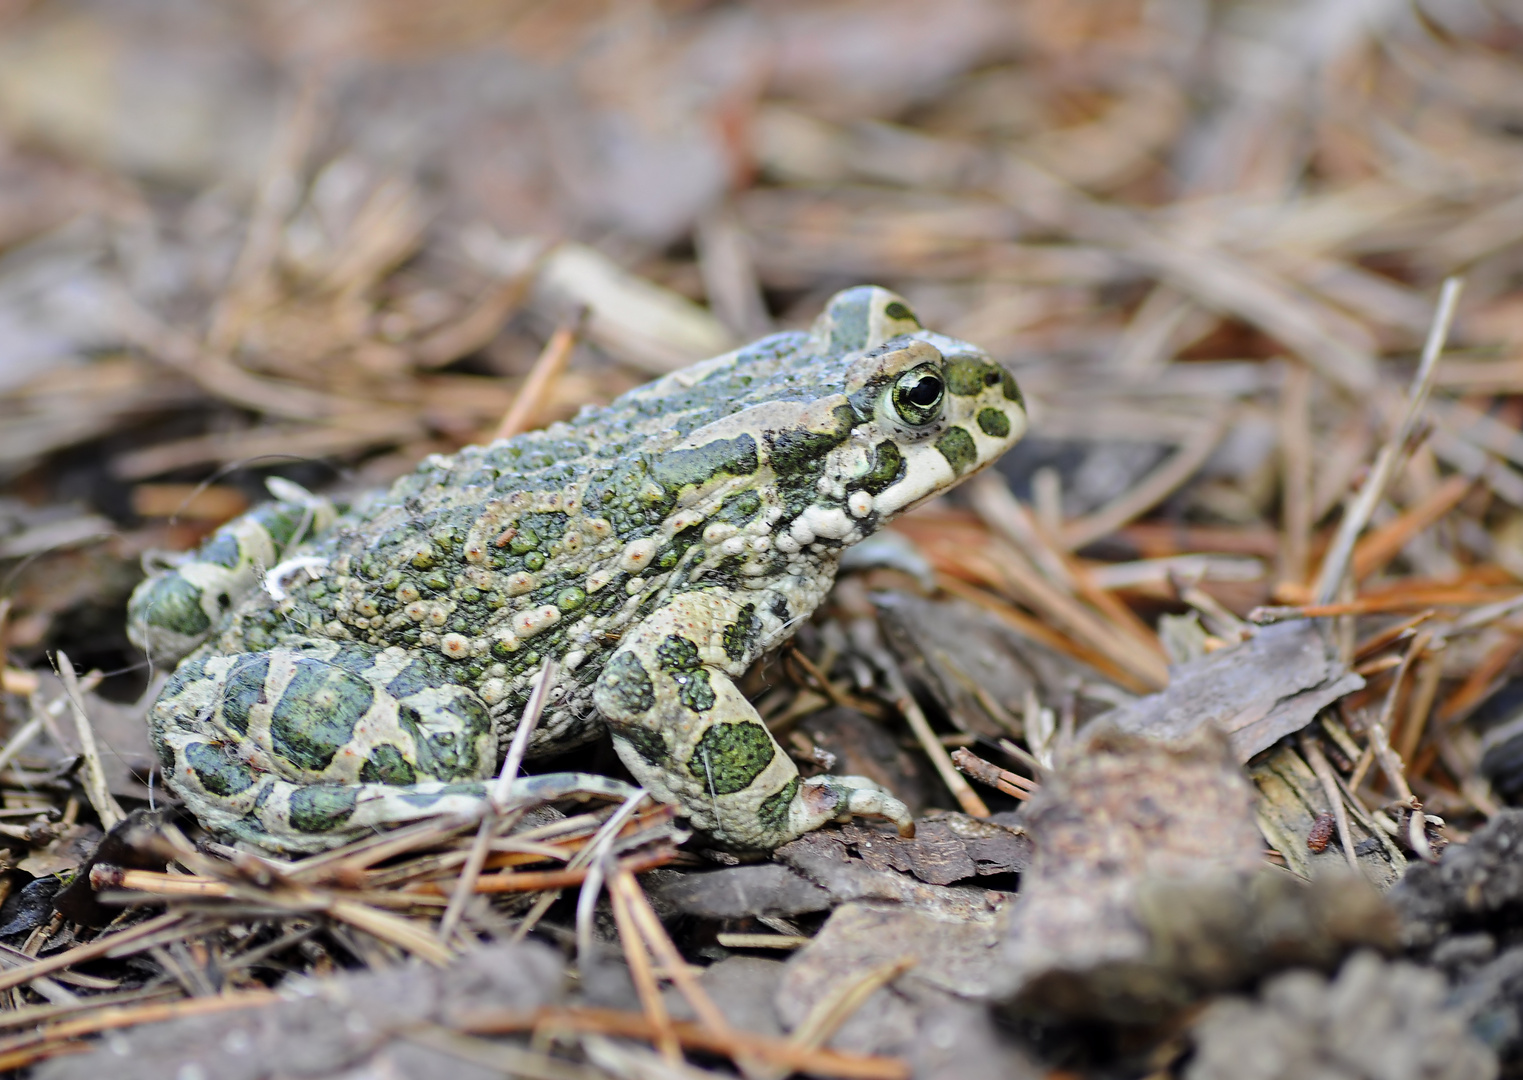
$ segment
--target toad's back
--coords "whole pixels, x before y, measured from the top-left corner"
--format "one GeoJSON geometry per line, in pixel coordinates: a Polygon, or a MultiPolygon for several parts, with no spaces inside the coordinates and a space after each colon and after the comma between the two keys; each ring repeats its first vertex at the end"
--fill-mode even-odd
{"type": "Polygon", "coordinates": [[[783,333],[671,375],[551,429],[425,461],[416,472],[342,514],[297,490],[224,528],[190,562],[139,587],[132,608],[135,635],[159,656],[194,648],[154,708],[155,739],[171,785],[206,824],[270,849],[309,850],[334,844],[366,828],[474,803],[548,658],[557,666],[530,753],[559,751],[611,727],[621,758],[654,796],[680,803],[698,828],[733,848],[768,848],[845,811],[904,814],[899,803],[855,778],[819,777],[804,783],[730,681],[815,607],[830,584],[840,552],[904,508],[944,489],[996,458],[1025,428],[1015,380],[973,346],[923,330],[899,297],[867,286],[837,295],[811,334],[783,333]]]}

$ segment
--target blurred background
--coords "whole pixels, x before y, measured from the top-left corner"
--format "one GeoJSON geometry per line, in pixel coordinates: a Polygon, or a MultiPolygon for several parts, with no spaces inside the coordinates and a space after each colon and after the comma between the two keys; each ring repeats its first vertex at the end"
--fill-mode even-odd
{"type": "MultiPolygon", "coordinates": [[[[1134,691],[1193,646],[1158,637],[1159,614],[1304,601],[1343,503],[1395,423],[1444,276],[1462,272],[1465,290],[1422,439],[1373,517],[1386,545],[1355,566],[1363,594],[1407,606],[1513,597],[1523,568],[1523,64],[1523,7],[1484,0],[818,0],[764,3],[400,0],[0,0],[0,582],[13,690],[48,648],[66,647],[81,667],[132,668],[121,612],[147,550],[181,550],[261,497],[271,474],[323,489],[387,482],[424,456],[492,436],[557,326],[579,334],[569,366],[529,405],[536,425],[774,329],[806,325],[832,290],[867,280],[902,291],[928,325],[982,344],[1022,376],[1034,429],[1001,468],[1046,547],[1086,573],[1079,603],[1121,637],[1070,632],[994,543],[999,513],[940,503],[903,526],[942,577],[1055,627],[1047,637],[1134,691]]],[[[1458,717],[1509,671],[1521,638],[1505,620],[1439,656],[1445,714],[1458,717]]],[[[130,699],[144,683],[130,672],[104,689],[130,699]]]]}

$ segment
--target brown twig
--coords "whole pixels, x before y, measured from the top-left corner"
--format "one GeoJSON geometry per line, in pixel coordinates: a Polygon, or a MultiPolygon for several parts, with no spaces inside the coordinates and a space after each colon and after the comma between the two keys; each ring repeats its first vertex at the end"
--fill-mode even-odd
{"type": "Polygon", "coordinates": [[[1444,283],[1420,362],[1407,396],[1406,410],[1396,428],[1378,454],[1369,476],[1342,520],[1334,540],[1324,560],[1314,588],[1314,594],[1319,604],[1330,604],[1335,600],[1350,566],[1356,542],[1394,474],[1399,461],[1414,433],[1431,389],[1434,372],[1447,338],[1457,305],[1461,284],[1458,278],[1449,278],[1444,283]]]}
{"type": "Polygon", "coordinates": [[[1226,420],[1218,418],[1204,424],[1165,462],[1110,503],[1089,515],[1065,522],[1062,534],[1063,545],[1071,551],[1076,551],[1113,533],[1161,502],[1193,475],[1204,464],[1227,430],[1226,420]]]}
{"type": "Polygon", "coordinates": [[[648,944],[636,923],[627,892],[614,887],[619,875],[615,874],[610,883],[609,895],[629,971],[648,1023],[655,1034],[653,1041],[664,1058],[674,1065],[682,1060],[680,1045],[669,1014],[661,995],[651,960],[648,944]]]}
{"type": "Polygon", "coordinates": [[[539,266],[536,260],[524,271],[505,283],[498,284],[487,290],[463,316],[448,325],[433,331],[412,345],[411,350],[415,363],[422,368],[442,367],[487,345],[522,304],[539,266]]]}
{"type": "Polygon", "coordinates": [[[1405,775],[1403,762],[1390,746],[1389,736],[1397,702],[1414,659],[1426,648],[1432,637],[1431,633],[1425,631],[1417,636],[1403,656],[1400,665],[1397,669],[1379,715],[1368,727],[1369,746],[1373,749],[1375,757],[1400,800],[1414,810],[1419,809],[1421,805],[1413,795],[1405,775]]]}
{"type": "Polygon", "coordinates": [[[882,644],[876,623],[867,619],[853,620],[851,631],[854,644],[865,655],[869,657],[885,678],[893,704],[904,718],[938,774],[966,813],[974,817],[984,818],[990,815],[988,807],[956,769],[945,747],[941,744],[908,687],[894,657],[882,644]]]}
{"type": "Polygon", "coordinates": [[[109,791],[93,729],[83,705],[78,677],[68,655],[61,651],[56,654],[58,669],[76,726],[77,735],[85,762],[85,782],[86,792],[104,828],[109,830],[125,818],[125,813],[109,791]]]}
{"type": "Polygon", "coordinates": [[[986,611],[1017,633],[1087,665],[1129,690],[1145,693],[1154,688],[1117,665],[1106,656],[1066,637],[1013,607],[1006,601],[947,573],[938,572],[936,579],[938,589],[970,602],[986,611]]]}
{"type": "Polygon", "coordinates": [[[1442,655],[1434,651],[1431,638],[1420,654],[1420,661],[1397,748],[1398,757],[1404,762],[1412,762],[1419,746],[1434,705],[1443,672],[1442,655]]]}
{"type": "Polygon", "coordinates": [[[815,662],[797,646],[796,642],[790,641],[786,649],[786,658],[798,664],[815,685],[835,705],[840,707],[855,708],[854,701],[833,684],[815,662]]]}
{"type": "Polygon", "coordinates": [[[586,310],[584,309],[574,323],[558,328],[547,342],[509,409],[493,432],[492,439],[508,439],[529,429],[535,418],[542,412],[554,386],[572,356],[586,320],[586,310]]]}
{"type": "Polygon", "coordinates": [[[1475,481],[1469,477],[1457,474],[1447,478],[1426,497],[1395,519],[1364,536],[1354,548],[1351,573],[1354,581],[1361,581],[1381,569],[1415,537],[1456,507],[1474,487],[1475,481]]]}
{"type": "MultiPolygon", "coordinates": [[[[866,1056],[825,1049],[809,1049],[781,1040],[733,1029],[722,1038],[701,1024],[673,1021],[670,1031],[684,1047],[732,1057],[750,1056],[808,1074],[850,1080],[910,1080],[908,1064],[898,1059],[866,1056]]],[[[486,1035],[538,1030],[557,1031],[589,1031],[609,1035],[654,1041],[659,1031],[644,1014],[608,1009],[579,1007],[550,1007],[530,1013],[488,1012],[463,1014],[457,1026],[465,1032],[486,1035]]]]}
{"type": "Polygon", "coordinates": [[[1040,786],[1037,782],[995,765],[964,748],[958,748],[951,753],[951,759],[959,769],[975,779],[995,788],[1005,794],[1023,801],[1029,800],[1040,786]]]}
{"type": "Polygon", "coordinates": [[[1149,689],[1160,689],[1168,683],[1167,663],[1163,658],[1115,629],[1111,625],[1045,578],[1014,548],[996,539],[988,544],[987,553],[997,560],[998,571],[1014,597],[1059,625],[1062,629],[1087,646],[1103,654],[1149,689]]]}
{"type": "Polygon", "coordinates": [[[1495,684],[1523,649],[1523,633],[1509,633],[1489,651],[1445,701],[1438,711],[1439,720],[1446,724],[1454,722],[1483,701],[1492,691],[1495,684]]]}
{"type": "Polygon", "coordinates": [[[1416,628],[1436,615],[1434,610],[1430,609],[1408,618],[1398,621],[1357,642],[1354,653],[1355,659],[1363,659],[1388,647],[1397,641],[1413,635],[1416,628]]]}
{"type": "Polygon", "coordinates": [[[1249,612],[1249,622],[1267,623],[1294,619],[1373,614],[1415,610],[1436,606],[1474,606],[1490,604],[1495,601],[1495,593],[1490,591],[1481,592],[1473,589],[1436,587],[1432,588],[1414,588],[1399,594],[1360,597],[1349,601],[1299,606],[1261,607],[1249,612]]]}
{"type": "MultiPolygon", "coordinates": [[[[703,1025],[720,1038],[733,1037],[734,1031],[723,1013],[708,995],[673,943],[632,873],[621,866],[609,878],[609,893],[616,901],[622,899],[624,909],[647,947],[661,965],[665,974],[677,987],[703,1025]]],[[[754,1074],[757,1062],[742,1052],[735,1057],[736,1062],[748,1076],[754,1074]]]]}
{"type": "Polygon", "coordinates": [[[98,937],[94,940],[0,973],[0,991],[24,984],[39,976],[62,970],[77,964],[107,956],[124,956],[148,948],[157,943],[157,935],[166,930],[174,929],[177,933],[186,915],[182,912],[168,912],[118,932],[98,937]]]}
{"type": "MultiPolygon", "coordinates": [[[[531,892],[565,888],[582,884],[588,876],[588,869],[581,868],[547,871],[524,871],[481,876],[475,881],[474,892],[479,894],[531,892]]],[[[642,856],[624,858],[618,866],[627,873],[637,874],[670,863],[678,856],[675,847],[666,847],[642,856]]],[[[425,882],[404,891],[436,895],[447,895],[442,885],[432,882],[425,882]]]]}
{"type": "Polygon", "coordinates": [[[1312,521],[1311,487],[1312,463],[1310,408],[1312,373],[1306,365],[1287,359],[1282,365],[1284,379],[1281,393],[1280,426],[1282,486],[1282,546],[1279,571],[1281,581],[1299,585],[1305,582],[1308,570],[1312,521]]]}
{"type": "MultiPolygon", "coordinates": [[[[817,1001],[790,1035],[790,1042],[802,1048],[819,1049],[880,989],[887,986],[918,963],[918,957],[908,956],[878,964],[855,976],[839,980],[817,1001]]],[[[770,1075],[779,1079],[783,1074],[780,1068],[770,1075]]]]}

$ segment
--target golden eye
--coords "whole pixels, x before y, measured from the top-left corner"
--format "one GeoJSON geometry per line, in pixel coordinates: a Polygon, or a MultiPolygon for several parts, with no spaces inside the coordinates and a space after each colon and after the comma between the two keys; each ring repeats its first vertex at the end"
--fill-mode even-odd
{"type": "Polygon", "coordinates": [[[904,422],[913,426],[924,426],[939,417],[945,392],[945,382],[938,369],[930,365],[923,365],[901,375],[894,385],[892,392],[892,402],[897,414],[904,422]]]}

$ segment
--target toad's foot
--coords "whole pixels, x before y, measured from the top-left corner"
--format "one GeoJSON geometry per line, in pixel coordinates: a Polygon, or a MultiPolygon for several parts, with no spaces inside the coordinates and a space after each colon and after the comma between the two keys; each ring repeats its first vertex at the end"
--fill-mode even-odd
{"type": "Polygon", "coordinates": [[[680,594],[645,619],[610,660],[597,684],[595,702],[612,727],[616,749],[629,770],[656,798],[681,805],[694,827],[725,847],[737,850],[771,850],[831,820],[859,814],[888,817],[906,834],[914,829],[907,807],[870,781],[856,777],[816,777],[805,782],[731,678],[744,671],[758,645],[748,630],[749,610],[720,590],[697,590],[680,594]]]}
{"type": "Polygon", "coordinates": [[[907,838],[915,836],[914,821],[907,806],[873,781],[858,776],[818,776],[802,781],[796,796],[797,810],[789,815],[791,819],[796,818],[800,832],[811,830],[831,820],[844,821],[852,817],[877,817],[886,819],[896,826],[900,835],[907,838]]]}

